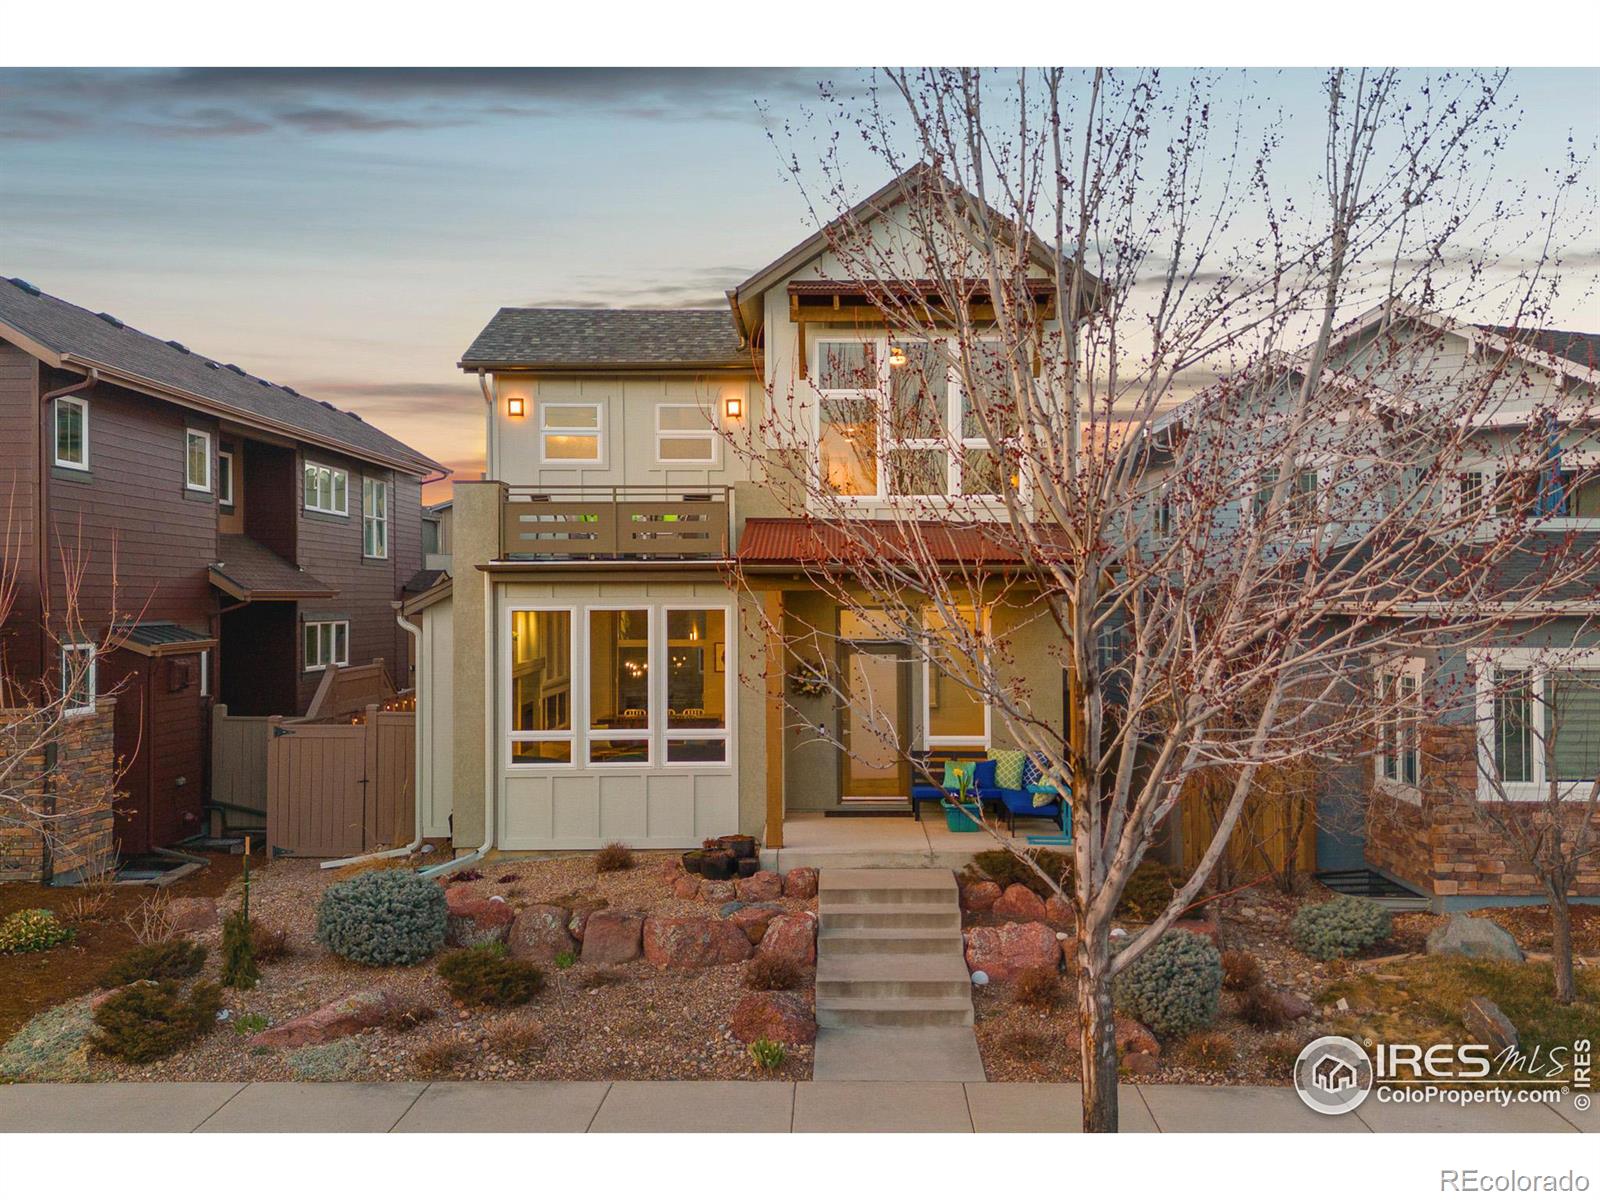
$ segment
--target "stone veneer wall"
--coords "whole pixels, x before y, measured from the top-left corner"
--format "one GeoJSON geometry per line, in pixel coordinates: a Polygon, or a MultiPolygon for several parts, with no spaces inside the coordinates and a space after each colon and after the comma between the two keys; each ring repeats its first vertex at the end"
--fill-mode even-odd
{"type": "MultiPolygon", "coordinates": [[[[1536,875],[1519,860],[1508,843],[1482,821],[1475,810],[1477,774],[1475,729],[1471,726],[1437,725],[1424,729],[1421,740],[1423,776],[1420,803],[1410,803],[1373,788],[1366,821],[1366,858],[1371,865],[1437,898],[1470,897],[1540,896],[1543,892],[1536,875]]],[[[1575,895],[1587,897],[1600,896],[1600,856],[1594,857],[1580,873],[1575,895]]]]}
{"type": "MultiPolygon", "coordinates": [[[[53,769],[47,769],[44,746],[30,753],[20,772],[20,790],[27,811],[51,813],[45,831],[33,819],[25,819],[14,801],[0,800],[0,881],[47,882],[75,878],[83,871],[103,865],[113,853],[113,802],[115,790],[114,730],[115,699],[101,698],[94,713],[66,718],[55,744],[56,760],[53,769]]],[[[28,713],[15,711],[0,712],[0,725],[10,732],[0,734],[14,745],[26,744],[28,713]]]]}

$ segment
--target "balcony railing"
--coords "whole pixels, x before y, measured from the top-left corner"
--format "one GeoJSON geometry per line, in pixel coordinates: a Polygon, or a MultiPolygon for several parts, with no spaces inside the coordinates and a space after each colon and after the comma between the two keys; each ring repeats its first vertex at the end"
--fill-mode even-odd
{"type": "Polygon", "coordinates": [[[679,489],[642,486],[603,488],[543,488],[508,486],[503,490],[501,510],[501,559],[720,559],[728,556],[730,541],[729,487],[679,489]]]}

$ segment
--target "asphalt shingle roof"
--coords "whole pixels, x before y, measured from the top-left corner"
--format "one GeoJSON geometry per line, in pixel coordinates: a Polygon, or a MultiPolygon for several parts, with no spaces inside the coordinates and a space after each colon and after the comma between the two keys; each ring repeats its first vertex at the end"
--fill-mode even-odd
{"type": "Polygon", "coordinates": [[[249,374],[234,365],[217,362],[174,341],[165,341],[135,329],[106,314],[98,314],[43,292],[22,281],[0,278],[0,324],[11,328],[59,356],[70,355],[76,362],[94,364],[114,373],[131,375],[238,412],[246,423],[253,417],[291,427],[309,438],[343,450],[357,458],[373,456],[413,463],[419,473],[442,468],[430,458],[344,410],[249,374]]]}
{"type": "Polygon", "coordinates": [[[464,354],[459,365],[464,369],[519,367],[750,366],[750,351],[740,348],[731,313],[725,309],[590,309],[509,307],[500,309],[464,354]]]}
{"type": "Polygon", "coordinates": [[[328,598],[338,594],[337,590],[282,558],[246,535],[218,533],[217,538],[217,561],[209,565],[211,573],[233,586],[225,589],[243,599],[262,597],[303,598],[328,598]]]}
{"type": "Polygon", "coordinates": [[[1505,326],[1479,325],[1479,329],[1546,353],[1563,358],[1589,369],[1600,367],[1600,333],[1544,329],[1520,329],[1505,326]]]}

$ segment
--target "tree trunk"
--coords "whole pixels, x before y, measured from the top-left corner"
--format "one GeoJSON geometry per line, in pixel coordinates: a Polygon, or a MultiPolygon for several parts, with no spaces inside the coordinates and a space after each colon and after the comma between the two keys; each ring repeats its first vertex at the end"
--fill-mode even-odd
{"type": "Polygon", "coordinates": [[[1569,900],[1564,887],[1548,887],[1551,900],[1552,937],[1552,966],[1556,1002],[1563,1004],[1575,1003],[1575,988],[1569,900]]]}
{"type": "Polygon", "coordinates": [[[1081,926],[1078,950],[1078,993],[1083,1132],[1114,1133],[1118,1131],[1118,1069],[1114,1027],[1114,1014],[1109,971],[1109,928],[1089,929],[1081,926]]]}

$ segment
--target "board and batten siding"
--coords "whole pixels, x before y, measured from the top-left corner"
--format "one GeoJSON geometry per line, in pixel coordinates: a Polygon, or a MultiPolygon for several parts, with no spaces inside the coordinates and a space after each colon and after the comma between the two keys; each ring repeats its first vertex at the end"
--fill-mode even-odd
{"type": "MultiPolygon", "coordinates": [[[[618,840],[637,848],[681,848],[697,846],[703,839],[740,831],[738,715],[742,705],[754,702],[735,679],[728,712],[729,760],[726,765],[667,764],[600,767],[508,767],[509,718],[505,698],[508,688],[505,648],[511,610],[519,606],[572,605],[581,611],[585,606],[616,607],[674,604],[729,607],[726,658],[731,671],[739,660],[739,599],[718,579],[700,583],[505,583],[496,588],[494,635],[488,659],[495,664],[492,765],[498,796],[496,845],[503,850],[593,849],[618,840]]],[[[574,723],[584,720],[579,703],[573,703],[574,723]]]]}
{"type": "Polygon", "coordinates": [[[453,599],[445,599],[430,605],[414,619],[420,630],[417,670],[417,736],[422,742],[421,771],[418,782],[423,836],[444,838],[452,834],[454,755],[453,635],[454,627],[453,599]]]}

